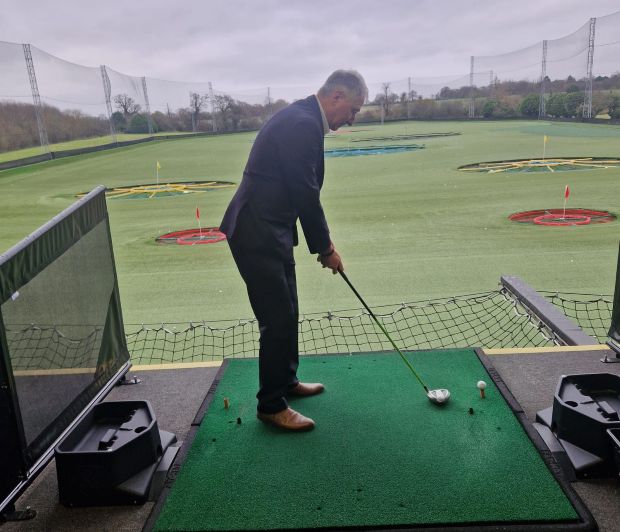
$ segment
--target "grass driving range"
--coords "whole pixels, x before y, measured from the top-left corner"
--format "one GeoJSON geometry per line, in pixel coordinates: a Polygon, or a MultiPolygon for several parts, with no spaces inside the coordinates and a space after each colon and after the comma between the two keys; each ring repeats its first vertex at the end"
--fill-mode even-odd
{"type": "MultiPolygon", "coordinates": [[[[520,211],[561,207],[566,183],[572,191],[567,206],[606,210],[619,214],[620,168],[565,172],[492,174],[459,172],[457,167],[477,162],[542,157],[543,135],[547,135],[547,157],[608,157],[619,156],[620,126],[534,121],[498,121],[494,122],[403,122],[380,125],[363,124],[326,137],[325,148],[356,147],[352,139],[458,131],[459,135],[413,140],[425,149],[389,154],[327,159],[323,203],[334,241],[343,257],[347,273],[371,306],[494,289],[501,273],[517,274],[537,289],[612,294],[620,222],[576,227],[546,227],[512,223],[507,216],[520,211]]],[[[196,227],[195,209],[200,207],[202,227],[217,226],[235,189],[228,189],[149,200],[108,201],[125,324],[175,322],[244,318],[252,315],[244,288],[225,243],[201,246],[167,246],[155,244],[156,237],[167,232],[196,227]]],[[[255,132],[178,140],[159,141],[0,172],[0,209],[2,221],[0,249],[7,249],[74,201],[75,195],[102,183],[108,187],[155,182],[156,160],[161,164],[160,181],[211,180],[239,182],[255,132]]],[[[296,252],[301,313],[359,307],[345,283],[318,267],[302,241],[296,252]]],[[[363,143],[369,145],[404,144],[387,140],[363,143]]]]}

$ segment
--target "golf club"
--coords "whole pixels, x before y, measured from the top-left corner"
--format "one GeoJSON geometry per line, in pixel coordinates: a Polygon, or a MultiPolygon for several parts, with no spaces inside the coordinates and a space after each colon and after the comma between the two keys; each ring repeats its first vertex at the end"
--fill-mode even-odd
{"type": "Polygon", "coordinates": [[[428,388],[419,375],[392,339],[385,328],[365,302],[343,271],[339,270],[339,273],[360,301],[390,342],[394,348],[399,354],[402,359],[425,390],[426,394],[430,401],[438,405],[443,405],[450,399],[450,392],[446,389],[439,389],[429,390],[428,388]]]}

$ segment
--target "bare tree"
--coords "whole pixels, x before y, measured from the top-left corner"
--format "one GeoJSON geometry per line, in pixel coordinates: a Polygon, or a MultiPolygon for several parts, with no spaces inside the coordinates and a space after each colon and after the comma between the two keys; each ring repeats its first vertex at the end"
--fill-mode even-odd
{"type": "Polygon", "coordinates": [[[114,96],[113,100],[117,109],[122,112],[126,120],[130,117],[140,112],[141,106],[135,102],[135,100],[125,93],[114,96]]]}
{"type": "Polygon", "coordinates": [[[388,115],[390,111],[390,104],[396,104],[406,98],[406,93],[404,93],[400,96],[397,94],[390,91],[391,84],[387,82],[382,84],[382,92],[378,93],[375,97],[373,104],[380,106],[381,114],[381,120],[383,124],[383,121],[388,115]]]}
{"type": "Polygon", "coordinates": [[[192,117],[192,131],[195,132],[197,131],[199,119],[200,112],[202,108],[208,101],[208,96],[199,94],[194,92],[190,92],[190,110],[192,117]]]}
{"type": "Polygon", "coordinates": [[[238,107],[235,103],[234,99],[228,95],[224,94],[220,95],[214,95],[213,102],[214,113],[219,116],[223,129],[228,130],[230,125],[229,122],[232,122],[234,117],[235,111],[238,107]]]}
{"type": "Polygon", "coordinates": [[[389,113],[389,103],[390,97],[389,99],[390,89],[390,84],[391,83],[387,82],[386,83],[382,83],[382,87],[383,95],[382,102],[384,110],[384,115],[387,117],[389,113]]]}

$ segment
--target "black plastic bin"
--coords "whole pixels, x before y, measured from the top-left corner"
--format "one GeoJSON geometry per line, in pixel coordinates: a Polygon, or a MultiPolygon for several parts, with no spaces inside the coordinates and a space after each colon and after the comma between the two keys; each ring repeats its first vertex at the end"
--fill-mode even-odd
{"type": "Polygon", "coordinates": [[[55,448],[55,454],[60,502],[67,505],[103,504],[115,501],[114,488],[128,479],[160,461],[162,454],[162,444],[155,416],[148,401],[119,401],[98,403],[91,411],[55,448]]]}
{"type": "Polygon", "coordinates": [[[620,472],[620,428],[613,428],[607,430],[607,434],[608,434],[611,440],[613,448],[614,461],[618,472],[620,472]]]}

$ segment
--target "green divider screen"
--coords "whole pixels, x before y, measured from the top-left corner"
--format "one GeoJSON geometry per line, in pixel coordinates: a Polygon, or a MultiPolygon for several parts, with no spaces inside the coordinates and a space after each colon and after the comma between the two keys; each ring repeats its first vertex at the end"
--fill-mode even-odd
{"type": "Polygon", "coordinates": [[[615,290],[612,314],[612,319],[610,329],[608,334],[615,342],[620,343],[620,246],[619,248],[618,261],[615,290]]]}
{"type": "Polygon", "coordinates": [[[395,352],[302,357],[300,376],[303,380],[324,382],[327,391],[315,397],[291,398],[291,406],[317,421],[315,430],[305,433],[286,433],[256,420],[257,359],[226,360],[205,416],[185,460],[153,527],[159,532],[201,530],[213,531],[330,528],[375,528],[459,526],[478,531],[482,525],[495,525],[500,530],[522,530],[523,525],[556,524],[557,530],[586,529],[571,498],[556,479],[473,349],[409,352],[406,356],[431,388],[447,387],[453,396],[442,408],[433,404],[395,352]],[[481,397],[476,383],[481,379],[487,382],[485,398],[481,397]]]}
{"type": "Polygon", "coordinates": [[[98,187],[5,253],[0,256],[0,510],[21,480],[31,477],[33,466],[45,456],[50,455],[54,444],[62,434],[106,388],[127,370],[129,358],[123,324],[105,198],[105,187],[98,187]]]}

